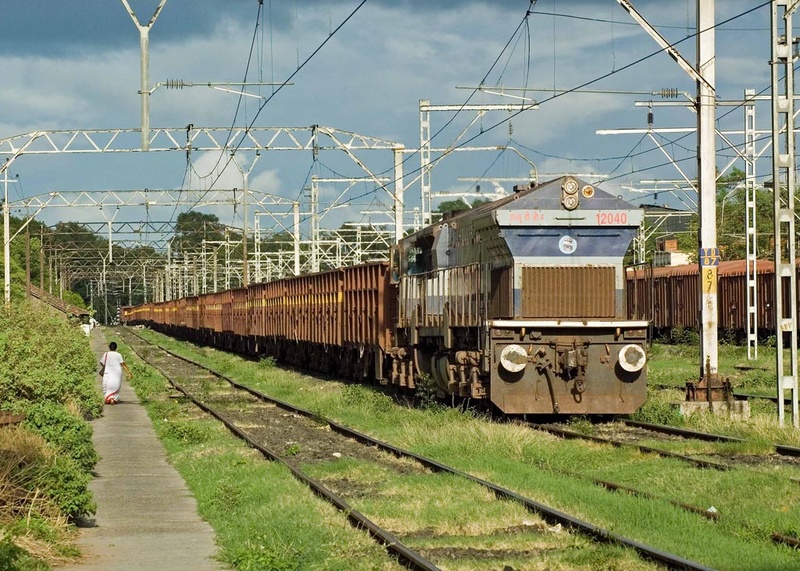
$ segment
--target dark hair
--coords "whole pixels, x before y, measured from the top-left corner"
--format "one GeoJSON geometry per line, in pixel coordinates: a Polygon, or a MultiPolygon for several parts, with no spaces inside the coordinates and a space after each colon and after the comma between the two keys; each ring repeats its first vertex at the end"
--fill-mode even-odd
{"type": "Polygon", "coordinates": [[[111,342],[109,345],[109,349],[112,351],[116,351],[117,347],[117,346],[116,342],[111,342]]]}

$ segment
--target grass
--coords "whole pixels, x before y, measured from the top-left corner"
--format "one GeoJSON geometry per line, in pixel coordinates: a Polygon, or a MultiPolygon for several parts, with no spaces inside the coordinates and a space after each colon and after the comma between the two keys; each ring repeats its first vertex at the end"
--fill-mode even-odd
{"type": "MultiPolygon", "coordinates": [[[[791,411],[786,408],[786,426],[780,427],[777,422],[777,405],[767,400],[751,400],[750,405],[751,415],[748,420],[732,420],[725,416],[707,415],[695,415],[682,419],[675,404],[685,399],[684,387],[687,381],[697,381],[699,376],[699,350],[697,346],[681,345],[656,345],[652,347],[648,365],[648,380],[651,385],[668,385],[676,388],[671,391],[649,389],[647,402],[635,417],[641,420],[687,426],[696,430],[721,433],[763,442],[800,446],[800,432],[791,427],[791,411]]],[[[758,346],[758,359],[748,360],[746,347],[724,344],[718,347],[718,368],[721,375],[729,378],[735,392],[773,396],[776,392],[776,348],[769,346],[758,346]]]]}
{"type": "Polygon", "coordinates": [[[172,392],[165,380],[153,369],[143,364],[122,345],[126,361],[133,364],[134,377],[132,384],[146,408],[155,428],[167,451],[169,460],[183,477],[198,503],[199,513],[215,528],[220,560],[233,568],[246,571],[264,570],[391,570],[400,568],[382,549],[363,533],[351,527],[333,507],[318,499],[282,465],[268,462],[217,423],[200,413],[183,399],[169,399],[172,392]]]}
{"type": "MultiPolygon", "coordinates": [[[[478,416],[451,409],[416,410],[397,406],[390,397],[372,388],[333,381],[323,381],[251,362],[226,354],[158,337],[161,342],[270,395],[345,423],[378,438],[438,460],[494,482],[611,531],[716,568],[742,570],[782,569],[797,568],[797,554],[791,549],[773,544],[768,536],[775,531],[790,535],[800,530],[800,488],[788,478],[794,469],[737,469],[721,472],[693,468],[680,461],[661,459],[635,451],[573,441],[565,441],[512,424],[491,423],[478,416]],[[663,500],[647,500],[626,494],[609,492],[589,482],[586,476],[610,480],[653,493],[663,500]],[[714,506],[721,515],[717,523],[671,505],[667,499],[679,500],[704,508],[714,506]]],[[[450,512],[436,502],[436,489],[427,490],[420,479],[417,487],[402,493],[417,492],[424,500],[405,511],[381,514],[397,528],[404,526],[417,533],[429,528],[450,534],[446,537],[475,534],[491,537],[492,529],[482,530],[470,527],[481,513],[450,512]],[[423,522],[413,522],[410,514],[423,514],[423,522]],[[430,513],[423,508],[430,503],[430,513]]],[[[758,440],[771,441],[780,438],[795,443],[798,438],[791,429],[777,430],[774,413],[759,413],[746,423],[704,417],[690,421],[697,427],[707,422],[756,440],[753,451],[759,451],[758,440]]],[[[608,547],[559,564],[562,552],[541,568],[635,568],[643,563],[628,551],[608,547]]],[[[693,369],[690,349],[672,346],[655,349],[651,362],[653,374],[681,387],[693,369]]],[[[371,491],[376,485],[381,493],[400,493],[403,483],[387,481],[362,467],[354,472],[371,491]]],[[[675,390],[647,406],[673,410],[675,401],[683,398],[681,391],[675,390]]],[[[741,363],[741,353],[725,346],[721,363],[741,363]]],[[[336,470],[351,470],[345,465],[331,463],[320,476],[335,478],[336,470]]],[[[472,569],[463,557],[453,568],[472,569]]],[[[586,419],[576,419],[573,428],[579,430],[586,419]]],[[[519,514],[519,518],[537,519],[530,514],[519,514]]],[[[364,499],[365,510],[372,506],[364,499]]]]}

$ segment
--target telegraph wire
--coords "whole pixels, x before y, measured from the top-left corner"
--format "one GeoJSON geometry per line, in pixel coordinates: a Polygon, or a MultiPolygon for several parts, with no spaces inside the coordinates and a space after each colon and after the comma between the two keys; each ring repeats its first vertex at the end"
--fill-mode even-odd
{"type": "MultiPolygon", "coordinates": [[[[367,0],[361,0],[354,10],[334,29],[330,33],[296,69],[273,91],[271,95],[262,102],[253,118],[245,129],[245,136],[249,133],[262,111],[281,90],[292,81],[292,80],[327,44],[355,15],[362,7],[366,4],[367,0]]],[[[209,188],[213,187],[238,151],[242,143],[241,139],[229,152],[230,154],[223,168],[211,184],[209,188]]],[[[193,208],[203,197],[205,194],[198,199],[193,208]]],[[[220,162],[223,155],[221,152],[220,158],[217,164],[220,162]]]]}
{"type": "MultiPolygon", "coordinates": [[[[587,86],[591,85],[646,61],[655,56],[663,53],[662,48],[653,52],[612,71],[606,73],[578,85],[572,88],[561,91],[543,100],[538,102],[540,106],[568,94],[576,92],[587,86]]],[[[472,142],[479,137],[507,123],[526,110],[512,112],[508,117],[495,123],[484,129],[479,133],[457,144],[450,147],[438,157],[431,159],[431,167],[440,161],[451,152],[456,149],[461,148],[472,142]]],[[[708,29],[715,29],[771,4],[771,0],[767,0],[743,12],[717,23],[708,29]]],[[[698,31],[670,45],[675,46],[698,35],[698,31]]],[[[421,172],[421,167],[418,167],[407,174],[415,174],[421,172]]],[[[474,94],[474,91],[462,106],[466,105],[474,94]]],[[[519,30],[522,23],[515,29],[514,36],[519,30]]],[[[526,14],[526,18],[532,13],[530,8],[526,14]]],[[[413,153],[405,160],[408,160],[417,153],[413,153]]],[[[535,1],[531,1],[531,8],[535,2],[535,1]]],[[[387,174],[388,170],[379,174],[387,174]]],[[[443,128],[436,132],[441,133],[443,128]]],[[[488,71],[484,79],[488,76],[488,71]]],[[[375,187],[374,191],[379,190],[375,187]]]]}

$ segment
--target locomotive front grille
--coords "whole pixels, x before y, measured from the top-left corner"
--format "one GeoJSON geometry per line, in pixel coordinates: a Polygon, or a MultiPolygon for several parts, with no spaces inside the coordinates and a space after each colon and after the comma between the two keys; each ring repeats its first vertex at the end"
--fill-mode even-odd
{"type": "Polygon", "coordinates": [[[522,267],[521,317],[534,318],[615,318],[615,267],[583,266],[576,267],[562,266],[560,267],[522,267]]]}

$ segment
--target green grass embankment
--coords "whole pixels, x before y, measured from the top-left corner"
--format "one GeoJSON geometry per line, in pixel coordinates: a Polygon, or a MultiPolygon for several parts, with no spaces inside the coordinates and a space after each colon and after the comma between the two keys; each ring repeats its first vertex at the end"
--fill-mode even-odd
{"type": "MultiPolygon", "coordinates": [[[[722,472],[696,469],[678,461],[663,459],[631,450],[557,439],[513,424],[499,424],[458,410],[435,407],[423,410],[398,406],[391,398],[371,388],[311,378],[208,349],[157,337],[172,349],[266,393],[341,422],[386,441],[433,458],[512,489],[606,529],[715,568],[748,571],[797,568],[797,552],[774,544],[769,537],[774,531],[793,536],[800,528],[800,490],[790,477],[800,475],[795,468],[738,468],[722,472]],[[610,492],[591,483],[590,478],[610,480],[655,494],[661,501],[610,492]],[[683,501],[703,508],[714,507],[720,516],[716,523],[676,507],[666,500],[683,501]]],[[[176,448],[174,461],[187,478],[203,473],[214,446],[195,442],[188,448],[176,448]]],[[[767,425],[789,444],[798,440],[792,430],[777,431],[774,418],[766,412],[757,411],[748,422],[727,422],[729,429],[756,440],[767,425]]],[[[204,484],[190,483],[206,515],[214,512],[215,498],[236,493],[231,486],[240,481],[211,478],[204,484]]],[[[628,568],[631,560],[600,551],[587,561],[547,562],[550,569],[628,568]]],[[[664,380],[673,369],[675,386],[683,384],[684,366],[672,350],[655,350],[650,369],[664,380]]],[[[155,409],[153,415],[173,444],[200,425],[189,417],[180,417],[180,422],[155,409]]],[[[411,510],[419,519],[407,516],[401,526],[414,534],[439,525],[433,516],[428,521],[419,510],[411,510]]],[[[253,545],[259,536],[256,525],[230,545],[253,545]]],[[[294,530],[289,526],[278,536],[295,545],[294,530]]],[[[467,530],[469,516],[454,514],[452,520],[467,530]]],[[[648,415],[648,407],[662,407],[662,403],[647,404],[642,414],[648,415]]],[[[721,420],[700,419],[690,423],[725,422],[721,420]]],[[[274,490],[278,504],[286,491],[274,490]]],[[[250,464],[246,453],[239,462],[250,464]]]]}
{"type": "Polygon", "coordinates": [[[71,324],[48,308],[16,302],[11,308],[0,309],[0,410],[25,414],[25,421],[20,425],[0,427],[0,569],[39,570],[71,560],[78,554],[72,543],[75,519],[93,514],[95,507],[88,485],[97,457],[91,442],[92,430],[86,420],[98,416],[102,409],[102,398],[96,380],[96,360],[87,339],[77,324],[71,324]]]}

